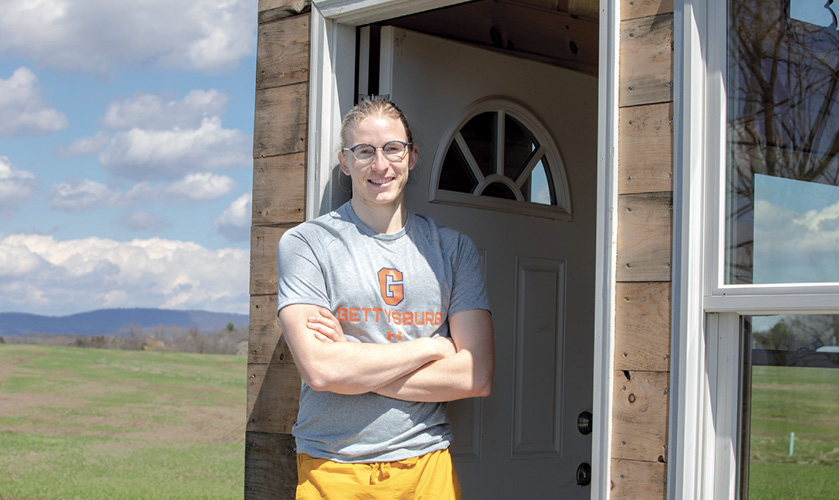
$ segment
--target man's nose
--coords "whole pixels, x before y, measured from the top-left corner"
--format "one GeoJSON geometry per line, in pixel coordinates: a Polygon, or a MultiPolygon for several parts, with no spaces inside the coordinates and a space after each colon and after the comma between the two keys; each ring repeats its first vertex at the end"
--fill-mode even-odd
{"type": "Polygon", "coordinates": [[[375,149],[375,156],[372,163],[372,167],[375,169],[385,169],[389,167],[390,163],[384,155],[383,149],[375,149]]]}

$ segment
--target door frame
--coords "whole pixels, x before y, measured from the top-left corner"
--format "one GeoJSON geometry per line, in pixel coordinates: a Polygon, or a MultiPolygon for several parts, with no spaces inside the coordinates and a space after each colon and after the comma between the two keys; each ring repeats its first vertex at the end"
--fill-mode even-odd
{"type": "MultiPolygon", "coordinates": [[[[610,464],[611,454],[613,369],[615,328],[615,271],[617,232],[618,140],[618,53],[620,12],[618,0],[600,0],[598,100],[596,255],[593,380],[592,410],[593,418],[591,499],[608,499],[611,491],[610,464]]],[[[354,103],[356,26],[463,3],[467,0],[313,0],[311,12],[311,31],[307,176],[306,183],[306,219],[310,220],[332,209],[334,183],[332,177],[340,142],[340,119],[354,103]]]]}

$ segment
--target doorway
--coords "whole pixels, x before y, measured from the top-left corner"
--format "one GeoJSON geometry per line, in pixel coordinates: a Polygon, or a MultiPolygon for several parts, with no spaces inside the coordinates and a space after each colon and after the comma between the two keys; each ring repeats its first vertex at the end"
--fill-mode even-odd
{"type": "MultiPolygon", "coordinates": [[[[357,75],[337,88],[338,96],[375,94],[393,101],[406,112],[420,150],[420,162],[408,186],[408,207],[470,236],[481,251],[496,331],[497,365],[494,392],[489,398],[454,402],[449,406],[456,439],[452,447],[465,498],[590,498],[591,489],[577,484],[580,467],[591,461],[592,437],[578,430],[578,416],[592,410],[596,279],[598,79],[583,71],[559,67],[555,64],[386,25],[376,36],[365,38],[363,27],[359,33],[357,75]],[[481,121],[500,124],[482,137],[477,132],[470,136],[475,148],[516,143],[523,137],[538,138],[537,143],[553,142],[557,156],[530,171],[544,170],[540,184],[553,183],[554,195],[538,198],[533,187],[538,181],[524,179],[529,194],[484,190],[474,196],[485,200],[477,204],[459,203],[444,193],[458,190],[449,182],[441,189],[446,160],[464,127],[479,130],[481,121]],[[519,139],[512,140],[498,130],[520,127],[519,139]]],[[[330,171],[332,208],[348,198],[330,171]]],[[[341,101],[342,112],[354,104],[341,101]]],[[[483,180],[496,171],[490,165],[483,180]]]]}

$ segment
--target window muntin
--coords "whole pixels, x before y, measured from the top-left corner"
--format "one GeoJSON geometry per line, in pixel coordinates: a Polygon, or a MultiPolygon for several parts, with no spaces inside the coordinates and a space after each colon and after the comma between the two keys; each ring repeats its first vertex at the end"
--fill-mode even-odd
{"type": "Polygon", "coordinates": [[[839,315],[790,315],[782,316],[743,317],[741,323],[743,341],[743,394],[741,410],[741,441],[740,496],[744,499],[782,498],[819,499],[834,496],[839,477],[839,315]]]}
{"type": "Polygon", "coordinates": [[[729,0],[728,78],[726,220],[725,284],[789,283],[822,283],[839,281],[839,106],[839,32],[836,28],[835,11],[820,0],[729,0]]]}
{"type": "Polygon", "coordinates": [[[463,113],[458,126],[451,129],[436,157],[430,195],[431,201],[570,221],[570,198],[563,164],[558,150],[544,126],[526,109],[512,102],[497,98],[477,101],[463,113]]]}

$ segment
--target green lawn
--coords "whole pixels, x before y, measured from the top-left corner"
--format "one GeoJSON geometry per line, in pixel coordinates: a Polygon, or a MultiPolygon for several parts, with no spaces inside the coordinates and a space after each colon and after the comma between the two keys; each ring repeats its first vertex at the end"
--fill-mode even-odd
{"type": "Polygon", "coordinates": [[[227,499],[243,497],[244,435],[246,416],[246,361],[245,357],[0,344],[0,498],[44,499],[227,499]]]}
{"type": "Polygon", "coordinates": [[[839,369],[819,368],[758,366],[753,368],[752,389],[749,488],[749,500],[794,500],[839,498],[839,369]],[[790,432],[795,432],[794,453],[789,455],[790,432]]]}

